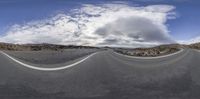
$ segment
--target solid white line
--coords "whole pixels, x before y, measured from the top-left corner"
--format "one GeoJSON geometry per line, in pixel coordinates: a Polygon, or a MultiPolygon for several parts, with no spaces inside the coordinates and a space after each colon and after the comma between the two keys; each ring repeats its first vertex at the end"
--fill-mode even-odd
{"type": "Polygon", "coordinates": [[[72,64],[66,66],[62,66],[54,68],[47,68],[39,67],[31,65],[29,65],[18,60],[14,58],[2,51],[0,52],[9,58],[17,63],[18,63],[23,66],[31,69],[43,71],[54,71],[66,69],[74,66],[86,60],[96,54],[98,53],[94,53],[79,61],[72,64]]]}
{"type": "Polygon", "coordinates": [[[167,57],[175,55],[182,52],[183,51],[185,50],[183,49],[181,49],[181,50],[175,53],[170,54],[161,56],[151,57],[144,57],[130,56],[126,55],[115,52],[116,54],[130,58],[141,59],[155,59],[167,57]]]}

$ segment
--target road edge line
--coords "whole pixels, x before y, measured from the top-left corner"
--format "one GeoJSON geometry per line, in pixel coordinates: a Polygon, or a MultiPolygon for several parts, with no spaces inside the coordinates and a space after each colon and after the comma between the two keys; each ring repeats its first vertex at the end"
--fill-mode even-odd
{"type": "Polygon", "coordinates": [[[92,54],[77,62],[64,66],[62,66],[54,68],[47,68],[39,67],[27,64],[20,61],[14,58],[6,53],[2,51],[0,51],[0,53],[1,53],[6,56],[10,59],[19,64],[25,67],[36,70],[45,71],[54,71],[66,69],[77,65],[88,59],[96,54],[98,53],[96,52],[97,53],[92,53],[92,54]]]}

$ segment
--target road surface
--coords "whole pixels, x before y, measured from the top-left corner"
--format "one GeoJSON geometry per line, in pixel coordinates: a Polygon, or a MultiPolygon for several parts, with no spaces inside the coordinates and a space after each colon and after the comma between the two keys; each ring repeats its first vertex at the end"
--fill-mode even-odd
{"type": "Polygon", "coordinates": [[[0,52],[0,99],[200,99],[200,52],[190,49],[186,49],[181,52],[176,54],[164,57],[159,58],[147,59],[132,58],[117,54],[111,51],[105,51],[99,52],[89,57],[84,58],[85,60],[78,63],[68,68],[61,69],[48,71],[31,68],[21,65],[23,64],[18,63],[4,54],[0,52]]]}

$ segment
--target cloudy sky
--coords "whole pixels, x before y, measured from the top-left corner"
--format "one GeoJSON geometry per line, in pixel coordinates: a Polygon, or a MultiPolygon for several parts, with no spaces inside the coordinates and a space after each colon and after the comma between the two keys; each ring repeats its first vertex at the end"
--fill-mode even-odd
{"type": "Polygon", "coordinates": [[[0,42],[15,43],[23,44],[28,43],[48,43],[70,45],[68,44],[79,45],[104,46],[135,47],[145,47],[157,45],[161,44],[178,43],[182,43],[187,44],[191,43],[200,42],[200,28],[199,30],[200,22],[200,12],[197,10],[200,9],[200,3],[196,0],[124,0],[120,1],[108,0],[0,0],[0,42]]]}

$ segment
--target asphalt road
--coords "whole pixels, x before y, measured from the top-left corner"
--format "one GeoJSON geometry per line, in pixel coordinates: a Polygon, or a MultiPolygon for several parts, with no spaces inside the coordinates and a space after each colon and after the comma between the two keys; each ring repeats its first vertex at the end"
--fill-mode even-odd
{"type": "Polygon", "coordinates": [[[189,49],[185,49],[185,50],[177,54],[161,58],[147,59],[132,58],[117,54],[111,51],[105,51],[99,52],[86,59],[78,64],[68,68],[58,70],[50,71],[39,70],[26,67],[14,61],[5,55],[0,52],[0,99],[200,99],[200,52],[193,50],[189,49]]]}

